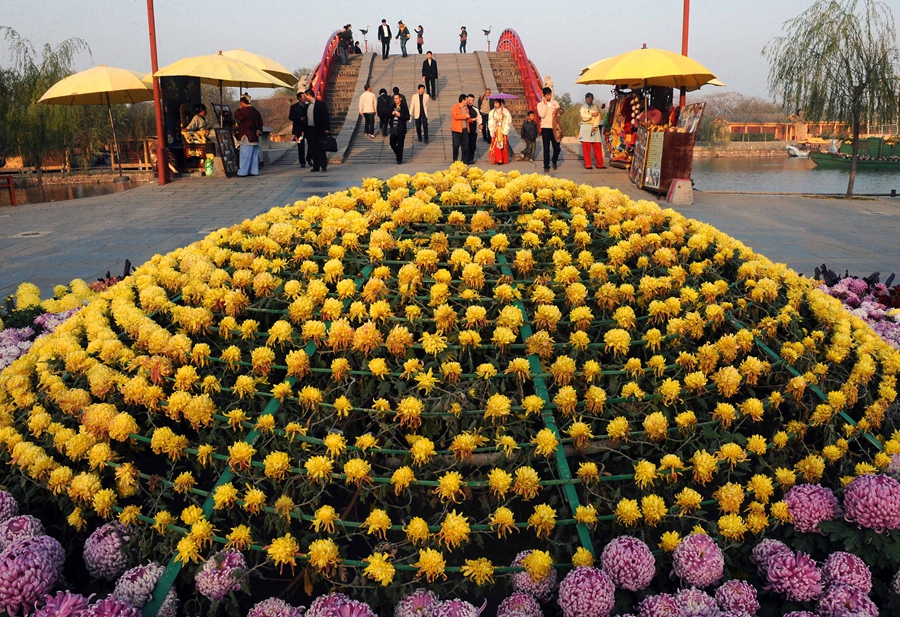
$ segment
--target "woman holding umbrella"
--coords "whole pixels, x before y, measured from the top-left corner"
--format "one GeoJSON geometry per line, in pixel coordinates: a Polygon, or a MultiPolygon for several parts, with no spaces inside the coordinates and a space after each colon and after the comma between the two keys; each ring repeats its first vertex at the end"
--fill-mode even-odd
{"type": "Polygon", "coordinates": [[[510,113],[505,107],[501,99],[493,99],[493,108],[489,114],[488,122],[490,133],[492,137],[489,153],[490,162],[495,165],[502,165],[509,163],[509,148],[508,135],[511,127],[512,119],[510,113]]]}

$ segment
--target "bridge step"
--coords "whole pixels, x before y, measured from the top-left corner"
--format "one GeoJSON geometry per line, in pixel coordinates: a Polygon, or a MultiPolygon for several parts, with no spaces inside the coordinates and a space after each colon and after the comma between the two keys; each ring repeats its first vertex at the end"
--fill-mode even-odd
{"type": "MultiPolygon", "coordinates": [[[[449,164],[452,160],[451,111],[461,93],[470,93],[480,97],[485,88],[485,71],[493,76],[501,90],[524,98],[524,91],[509,53],[490,54],[490,66],[481,66],[488,63],[487,55],[474,54],[435,54],[440,74],[437,85],[438,98],[429,104],[429,143],[418,142],[414,120],[410,121],[404,148],[404,162],[449,164]],[[495,57],[501,68],[494,68],[495,57]]],[[[394,55],[385,60],[378,55],[373,61],[369,83],[376,94],[382,87],[390,93],[395,85],[410,100],[416,95],[418,83],[422,83],[421,70],[424,55],[411,54],[406,58],[394,55]]],[[[353,124],[348,104],[343,102],[343,113],[348,119],[345,131],[353,131],[343,162],[383,164],[395,163],[395,156],[389,145],[389,138],[381,136],[376,118],[376,139],[365,138],[362,120],[353,124]]],[[[335,82],[337,88],[343,87],[338,98],[338,89],[333,93],[332,115],[343,118],[338,106],[345,98],[355,102],[362,91],[346,93],[349,80],[335,82]]],[[[487,163],[489,145],[478,135],[476,162],[487,163]]],[[[354,87],[359,83],[359,65],[355,65],[354,87]]],[[[521,127],[521,121],[514,112],[514,127],[516,131],[521,127]]],[[[519,115],[524,119],[525,100],[519,102],[523,110],[519,115]]],[[[518,139],[513,139],[515,146],[519,149],[518,139]]]]}

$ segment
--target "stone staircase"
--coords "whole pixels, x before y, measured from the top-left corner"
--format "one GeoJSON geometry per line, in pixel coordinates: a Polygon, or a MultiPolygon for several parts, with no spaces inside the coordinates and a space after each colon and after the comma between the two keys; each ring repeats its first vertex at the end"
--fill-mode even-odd
{"type": "Polygon", "coordinates": [[[501,92],[515,95],[520,98],[506,101],[507,107],[511,114],[514,128],[519,132],[527,115],[528,107],[525,97],[525,91],[513,55],[508,52],[489,52],[488,56],[495,81],[501,92]]]}
{"type": "Polygon", "coordinates": [[[332,133],[335,137],[339,135],[351,101],[353,100],[364,55],[359,54],[349,56],[350,65],[342,65],[338,59],[329,78],[328,88],[326,96],[331,119],[332,133]]]}
{"type": "MultiPolygon", "coordinates": [[[[434,54],[438,66],[437,99],[429,103],[429,143],[418,142],[414,120],[410,121],[405,143],[404,161],[419,163],[450,163],[452,159],[451,110],[461,93],[472,93],[478,96],[484,91],[485,83],[479,62],[474,54],[434,54]]],[[[374,59],[369,83],[376,94],[382,87],[390,93],[395,85],[410,100],[417,92],[416,88],[421,81],[421,67],[425,55],[410,54],[407,58],[392,56],[385,60],[378,56],[374,59]]],[[[362,122],[358,124],[344,159],[345,163],[395,163],[395,156],[389,145],[389,138],[381,136],[376,118],[376,140],[364,138],[362,122]]],[[[486,161],[488,145],[479,138],[477,149],[476,161],[486,161]]]]}

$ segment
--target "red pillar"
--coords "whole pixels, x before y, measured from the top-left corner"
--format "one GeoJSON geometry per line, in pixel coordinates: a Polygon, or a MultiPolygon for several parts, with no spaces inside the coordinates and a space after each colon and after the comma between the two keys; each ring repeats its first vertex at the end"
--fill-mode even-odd
{"type": "MultiPolygon", "coordinates": [[[[157,159],[159,186],[167,184],[167,173],[168,163],[166,153],[162,101],[159,78],[153,77],[153,84],[157,137],[157,159]]],[[[159,70],[156,43],[155,20],[153,0],[147,0],[149,35],[152,73],[155,74],[159,70]]]]}
{"type": "MultiPolygon", "coordinates": [[[[681,55],[688,56],[689,25],[690,17],[690,0],[684,0],[683,11],[682,47],[681,55]]],[[[681,87],[680,94],[680,107],[683,108],[686,103],[686,89],[681,87]]]]}

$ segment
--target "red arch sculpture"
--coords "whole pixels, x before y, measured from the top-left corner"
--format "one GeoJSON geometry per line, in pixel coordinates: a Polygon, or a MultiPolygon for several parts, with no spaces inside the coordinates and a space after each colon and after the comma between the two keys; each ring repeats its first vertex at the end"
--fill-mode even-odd
{"type": "Polygon", "coordinates": [[[513,54],[524,88],[529,109],[535,110],[542,97],[542,80],[534,64],[529,60],[521,39],[514,29],[505,29],[501,34],[495,50],[501,52],[509,52],[513,54]]]}

